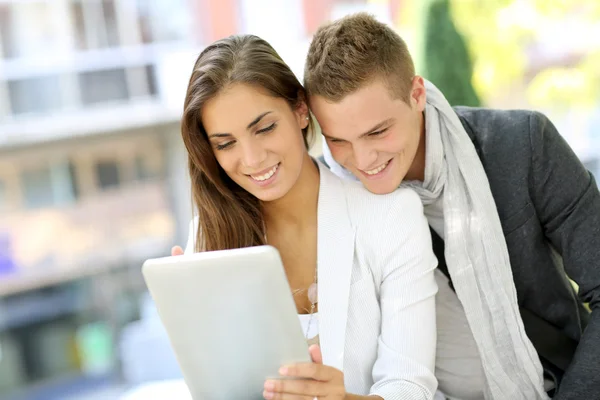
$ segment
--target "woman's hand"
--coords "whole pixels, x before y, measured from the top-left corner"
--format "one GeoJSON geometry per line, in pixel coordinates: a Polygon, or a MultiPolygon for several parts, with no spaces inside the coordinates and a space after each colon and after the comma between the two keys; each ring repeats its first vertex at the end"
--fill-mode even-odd
{"type": "Polygon", "coordinates": [[[272,379],[265,382],[263,395],[266,400],[311,400],[315,399],[324,400],[341,400],[345,399],[346,395],[343,372],[331,367],[323,365],[322,360],[322,355],[319,346],[313,345],[309,349],[313,363],[306,363],[284,366],[279,371],[282,376],[289,377],[300,378],[291,380],[283,380],[272,379]]]}
{"type": "Polygon", "coordinates": [[[183,255],[184,253],[183,249],[179,246],[173,246],[171,250],[171,256],[176,256],[183,255]]]}

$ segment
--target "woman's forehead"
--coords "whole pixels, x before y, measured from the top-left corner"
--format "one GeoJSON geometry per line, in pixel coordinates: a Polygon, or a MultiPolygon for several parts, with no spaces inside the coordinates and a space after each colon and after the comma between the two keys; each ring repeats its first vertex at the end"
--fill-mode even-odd
{"type": "Polygon", "coordinates": [[[268,113],[267,115],[274,115],[280,113],[287,108],[287,103],[282,99],[269,95],[266,91],[256,87],[244,84],[236,84],[225,89],[204,104],[201,114],[203,124],[206,131],[220,131],[231,133],[235,131],[246,130],[249,124],[253,122],[258,116],[268,113]]]}

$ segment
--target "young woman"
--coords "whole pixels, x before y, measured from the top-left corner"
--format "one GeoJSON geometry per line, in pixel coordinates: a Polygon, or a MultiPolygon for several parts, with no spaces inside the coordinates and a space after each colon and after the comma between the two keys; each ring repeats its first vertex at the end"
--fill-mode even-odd
{"type": "Polygon", "coordinates": [[[290,69],[268,43],[255,36],[234,36],[213,43],[202,52],[196,61],[187,92],[182,123],[182,136],[188,151],[193,198],[198,215],[191,229],[187,252],[228,249],[268,244],[279,250],[305,333],[314,363],[282,366],[281,375],[299,378],[294,380],[267,380],[264,387],[264,399],[367,399],[433,399],[437,384],[434,373],[436,331],[434,298],[437,288],[433,273],[437,263],[432,251],[429,231],[419,198],[413,191],[401,189],[387,196],[372,195],[358,183],[344,182],[310,157],[308,151],[311,122],[303,88],[290,69]]]}

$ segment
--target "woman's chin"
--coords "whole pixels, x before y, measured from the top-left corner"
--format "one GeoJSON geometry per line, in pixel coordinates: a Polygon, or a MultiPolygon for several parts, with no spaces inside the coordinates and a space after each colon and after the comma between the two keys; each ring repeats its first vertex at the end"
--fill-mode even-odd
{"type": "Polygon", "coordinates": [[[248,176],[244,176],[242,180],[237,182],[241,187],[262,202],[269,202],[276,201],[284,197],[290,190],[293,185],[286,182],[286,176],[278,170],[275,174],[267,179],[258,180],[248,176]]]}
{"type": "Polygon", "coordinates": [[[253,195],[262,202],[271,202],[276,201],[284,197],[285,193],[281,193],[277,190],[264,190],[266,191],[261,191],[257,192],[257,191],[252,192],[253,195]]]}

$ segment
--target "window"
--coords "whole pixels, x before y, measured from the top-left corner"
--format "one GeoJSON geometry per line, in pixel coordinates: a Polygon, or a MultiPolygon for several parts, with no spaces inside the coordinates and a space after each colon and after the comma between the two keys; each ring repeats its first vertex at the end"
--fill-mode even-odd
{"type": "Polygon", "coordinates": [[[104,102],[128,100],[129,96],[126,75],[124,69],[107,70],[86,72],[79,74],[79,81],[81,89],[81,98],[84,105],[91,105],[104,102]]]}
{"type": "Polygon", "coordinates": [[[101,4],[106,28],[106,40],[108,46],[119,46],[119,33],[116,13],[115,4],[113,0],[103,0],[101,4]]]}
{"type": "Polygon", "coordinates": [[[73,203],[76,197],[76,189],[74,177],[74,170],[70,163],[63,162],[42,167],[27,169],[22,172],[21,179],[24,195],[25,207],[32,209],[48,207],[73,203]]]}
{"type": "Polygon", "coordinates": [[[156,69],[154,65],[146,65],[145,68],[146,78],[148,85],[148,91],[151,96],[156,96],[158,92],[157,85],[156,69]]]}
{"type": "Polygon", "coordinates": [[[47,76],[11,81],[7,82],[10,103],[13,114],[40,113],[55,111],[62,108],[61,97],[61,77],[57,75],[53,76],[47,76]]]}
{"type": "Polygon", "coordinates": [[[138,155],[135,159],[135,179],[141,181],[151,180],[159,177],[160,173],[157,168],[156,163],[152,163],[148,156],[144,155],[138,155]]]}
{"type": "Polygon", "coordinates": [[[142,0],[138,0],[138,24],[140,31],[140,39],[142,43],[151,43],[153,40],[153,35],[151,23],[151,16],[148,9],[147,3],[142,0]]]}
{"type": "Polygon", "coordinates": [[[29,56],[35,56],[37,57],[46,55],[50,56],[54,53],[58,43],[59,38],[57,26],[52,18],[49,17],[54,14],[50,12],[51,2],[40,1],[36,2],[15,2],[4,5],[0,5],[0,35],[2,42],[3,52],[5,58],[11,58],[29,56]]]}
{"type": "Polygon", "coordinates": [[[54,195],[51,172],[49,168],[38,168],[40,169],[27,170],[22,173],[21,181],[22,181],[25,206],[28,208],[37,208],[48,207],[54,205],[54,195]]]}
{"type": "Polygon", "coordinates": [[[0,44],[3,49],[3,54],[0,56],[7,57],[15,52],[11,47],[12,45],[10,38],[11,38],[12,23],[10,6],[0,4],[0,44]]]}
{"type": "Polygon", "coordinates": [[[187,0],[137,0],[137,3],[141,41],[144,43],[183,40],[187,38],[191,22],[190,16],[189,3],[187,0]]]}
{"type": "Polygon", "coordinates": [[[111,47],[115,47],[119,45],[119,33],[115,5],[113,0],[74,0],[71,4],[71,12],[73,17],[75,34],[76,36],[75,41],[77,49],[82,50],[90,50],[111,47]]]}
{"type": "Polygon", "coordinates": [[[71,191],[73,199],[78,199],[80,196],[80,190],[77,178],[77,174],[75,165],[73,162],[69,162],[68,165],[68,174],[72,189],[71,191]]]}
{"type": "Polygon", "coordinates": [[[127,69],[127,75],[129,92],[131,98],[138,97],[155,97],[157,94],[157,89],[155,73],[155,67],[152,65],[145,65],[147,66],[134,67],[127,69]]]}
{"type": "Polygon", "coordinates": [[[120,183],[119,168],[117,163],[113,161],[101,161],[96,164],[96,176],[98,185],[102,190],[111,188],[118,187],[120,183]]]}

